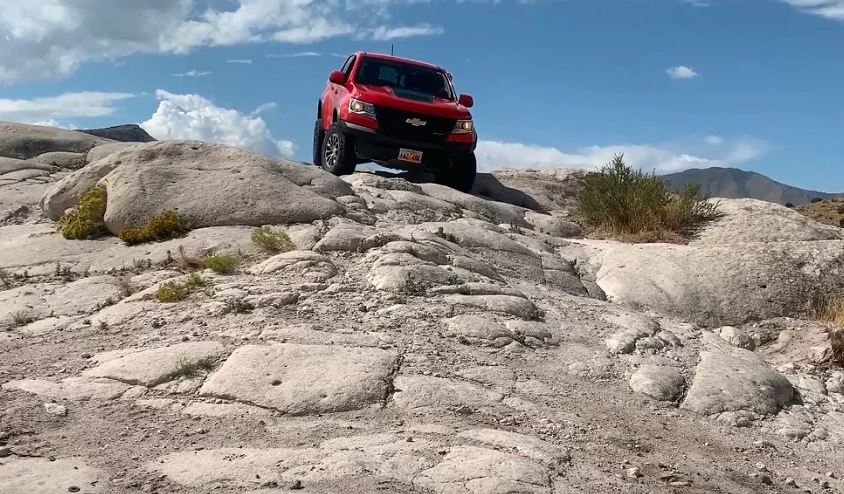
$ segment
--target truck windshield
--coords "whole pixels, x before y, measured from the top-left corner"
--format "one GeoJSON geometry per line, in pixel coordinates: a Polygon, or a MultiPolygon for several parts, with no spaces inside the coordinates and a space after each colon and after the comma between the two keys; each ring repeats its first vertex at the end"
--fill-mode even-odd
{"type": "Polygon", "coordinates": [[[451,87],[444,73],[417,65],[373,58],[364,58],[356,76],[356,81],[362,84],[376,86],[384,86],[392,88],[397,95],[416,99],[429,99],[433,97],[447,99],[453,99],[451,87]]]}

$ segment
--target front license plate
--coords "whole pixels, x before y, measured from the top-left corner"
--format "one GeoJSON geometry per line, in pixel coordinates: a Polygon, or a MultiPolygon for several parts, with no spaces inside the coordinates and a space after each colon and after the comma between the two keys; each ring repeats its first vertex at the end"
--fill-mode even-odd
{"type": "Polygon", "coordinates": [[[409,149],[402,148],[399,152],[398,158],[399,160],[417,164],[421,164],[423,152],[409,149]]]}

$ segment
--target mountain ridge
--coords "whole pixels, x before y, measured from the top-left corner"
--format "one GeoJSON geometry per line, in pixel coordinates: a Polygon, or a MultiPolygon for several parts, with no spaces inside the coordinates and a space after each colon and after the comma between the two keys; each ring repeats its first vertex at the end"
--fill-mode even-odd
{"type": "Polygon", "coordinates": [[[802,204],[809,203],[813,198],[828,199],[844,197],[844,193],[829,193],[804,189],[779,182],[759,173],[735,168],[719,167],[713,167],[702,169],[690,169],[680,172],[663,175],[664,179],[675,189],[680,189],[691,183],[699,183],[703,194],[711,197],[734,198],[753,198],[781,204],[802,204]]]}

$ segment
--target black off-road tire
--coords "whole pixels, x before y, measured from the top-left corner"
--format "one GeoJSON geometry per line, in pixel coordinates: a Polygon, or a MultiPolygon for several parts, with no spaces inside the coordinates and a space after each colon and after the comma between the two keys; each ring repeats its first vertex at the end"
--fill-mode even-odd
{"type": "Polygon", "coordinates": [[[353,138],[343,133],[339,125],[335,122],[326,132],[322,142],[321,167],[325,170],[337,176],[350,174],[354,172],[356,165],[356,155],[355,155],[353,138]]]}
{"type": "Polygon", "coordinates": [[[437,182],[441,184],[463,192],[469,193],[473,186],[477,171],[477,166],[475,154],[473,153],[452,156],[448,168],[437,174],[437,182]]]}
{"type": "Polygon", "coordinates": [[[322,128],[322,120],[317,118],[314,129],[313,144],[313,164],[317,166],[321,166],[322,162],[322,146],[325,134],[325,132],[322,128]]]}

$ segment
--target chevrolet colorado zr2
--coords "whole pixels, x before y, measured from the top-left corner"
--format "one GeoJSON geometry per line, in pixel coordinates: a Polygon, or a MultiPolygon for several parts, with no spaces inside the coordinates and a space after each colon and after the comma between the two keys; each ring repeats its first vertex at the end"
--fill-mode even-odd
{"type": "Polygon", "coordinates": [[[358,52],[348,58],[341,70],[332,72],[318,106],[314,135],[313,162],[334,175],[351,174],[359,163],[374,162],[386,167],[403,170],[423,169],[433,174],[437,182],[468,193],[472,187],[476,172],[475,150],[477,137],[469,108],[473,106],[473,98],[468,95],[455,93],[450,74],[440,67],[417,61],[386,55],[358,52]]]}

